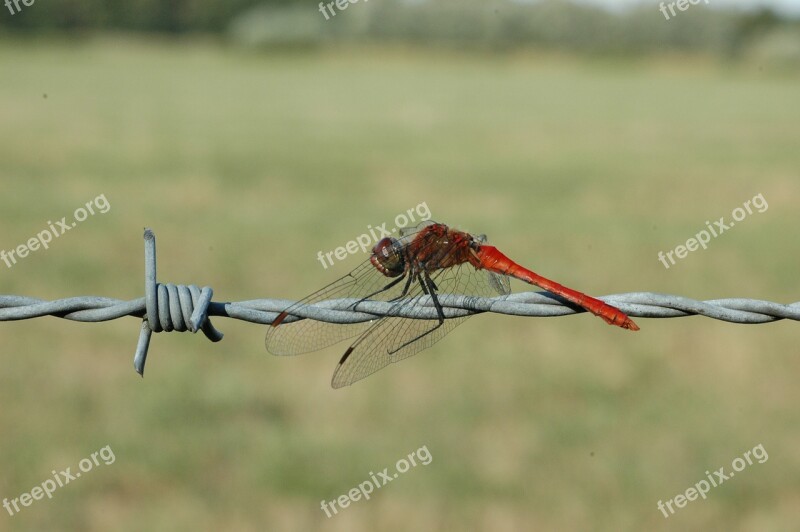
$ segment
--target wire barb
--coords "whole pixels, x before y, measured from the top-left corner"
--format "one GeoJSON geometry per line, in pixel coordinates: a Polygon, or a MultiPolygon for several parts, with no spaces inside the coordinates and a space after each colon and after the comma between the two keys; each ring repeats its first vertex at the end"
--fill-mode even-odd
{"type": "Polygon", "coordinates": [[[224,335],[215,329],[208,318],[208,308],[213,296],[212,288],[206,286],[201,290],[195,285],[180,285],[168,284],[164,285],[157,282],[156,263],[156,251],[155,234],[147,227],[144,232],[145,254],[145,313],[134,358],[134,367],[138,374],[143,377],[150,341],[152,333],[177,331],[182,332],[202,330],[208,339],[214,342],[220,341],[224,335]]]}
{"type": "MultiPolygon", "coordinates": [[[[157,282],[155,234],[149,229],[145,229],[145,297],[129,301],[95,296],[75,297],[52,301],[13,295],[0,295],[0,321],[13,321],[49,316],[81,322],[102,322],[129,316],[142,318],[142,324],[134,358],[134,368],[142,377],[152,333],[177,331],[195,333],[200,329],[210,341],[217,342],[224,337],[210,322],[209,316],[222,316],[252,323],[268,325],[295,301],[276,299],[263,299],[234,302],[212,302],[213,290],[206,286],[162,284],[157,282]]],[[[644,318],[672,318],[698,315],[731,323],[746,324],[768,323],[784,319],[800,321],[800,302],[786,305],[768,301],[738,298],[700,301],[680,296],[646,292],[634,292],[598,297],[631,317],[644,318]]],[[[462,317],[487,312],[518,316],[541,317],[565,316],[586,311],[548,292],[522,292],[490,298],[445,294],[438,297],[446,318],[462,317]]],[[[364,301],[349,299],[330,300],[297,308],[282,323],[290,323],[305,318],[340,324],[359,323],[386,316],[395,316],[413,319],[438,319],[438,315],[430,296],[423,296],[416,305],[397,308],[394,302],[364,301]]]]}

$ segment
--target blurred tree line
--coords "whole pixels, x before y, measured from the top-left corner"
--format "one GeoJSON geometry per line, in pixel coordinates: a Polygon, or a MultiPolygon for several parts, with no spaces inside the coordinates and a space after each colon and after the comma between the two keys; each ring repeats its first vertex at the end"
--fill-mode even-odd
{"type": "Polygon", "coordinates": [[[783,18],[768,10],[753,12],[707,9],[701,2],[667,21],[655,5],[644,5],[623,13],[613,13],[594,7],[557,0],[545,0],[533,3],[510,0],[359,0],[326,19],[315,0],[82,0],[38,1],[14,15],[5,12],[0,18],[0,31],[13,33],[114,30],[173,33],[208,33],[222,35],[237,43],[250,46],[298,45],[312,46],[339,40],[385,40],[488,49],[507,49],[529,46],[584,52],[631,54],[664,51],[699,51],[734,56],[753,50],[762,50],[800,64],[800,22],[783,18]]]}

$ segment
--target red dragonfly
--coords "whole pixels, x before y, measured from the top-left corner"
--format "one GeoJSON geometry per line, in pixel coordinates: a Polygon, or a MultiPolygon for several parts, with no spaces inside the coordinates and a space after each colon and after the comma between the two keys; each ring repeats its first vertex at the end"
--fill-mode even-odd
{"type": "Polygon", "coordinates": [[[370,258],[342,278],[286,308],[272,323],[266,337],[266,348],[275,355],[295,355],[318,350],[352,337],[358,336],[341,358],[333,374],[332,387],[339,388],[360,380],[390,364],[409,357],[431,346],[470,316],[446,318],[438,296],[448,294],[489,297],[510,294],[509,276],[549,291],[598,316],[610,324],[634,331],[640,329],[630,318],[618,309],[599,300],[545,278],[517,264],[494,247],[487,245],[485,235],[476,236],[450,228],[444,224],[427,221],[397,238],[385,237],[374,246],[370,258]],[[338,298],[354,299],[349,309],[366,300],[393,302],[390,315],[405,306],[413,307],[433,303],[438,319],[414,319],[390,316],[355,324],[332,324],[309,319],[283,323],[299,307],[338,298]]]}

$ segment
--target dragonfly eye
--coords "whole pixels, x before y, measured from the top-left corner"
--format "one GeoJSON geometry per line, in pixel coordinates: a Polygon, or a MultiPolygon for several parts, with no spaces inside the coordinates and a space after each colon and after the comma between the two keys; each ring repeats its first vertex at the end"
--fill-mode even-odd
{"type": "Polygon", "coordinates": [[[395,277],[401,275],[405,269],[405,260],[402,251],[402,246],[397,240],[389,237],[385,237],[378,242],[373,248],[373,253],[370,260],[375,267],[385,275],[389,277],[395,277]]]}

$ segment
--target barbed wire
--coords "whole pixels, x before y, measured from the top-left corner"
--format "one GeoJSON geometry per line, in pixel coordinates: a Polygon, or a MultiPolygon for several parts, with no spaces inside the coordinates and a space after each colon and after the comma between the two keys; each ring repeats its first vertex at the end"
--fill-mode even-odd
{"type": "MultiPolygon", "coordinates": [[[[143,318],[139,340],[134,357],[134,367],[139,374],[143,375],[152,332],[203,332],[210,341],[219,342],[224,335],[211,324],[210,316],[226,317],[258,324],[269,324],[295,301],[278,299],[261,299],[232,302],[212,302],[213,290],[209,287],[200,288],[195,285],[162,284],[157,282],[155,236],[150,229],[145,229],[145,297],[128,301],[106,297],[84,296],[48,301],[24,296],[0,295],[0,321],[15,321],[50,316],[81,322],[103,322],[127,316],[143,318]]],[[[697,315],[737,324],[760,324],[786,319],[800,321],[800,302],[786,305],[768,301],[740,298],[718,299],[701,301],[674,295],[646,292],[633,292],[604,296],[598,298],[618,308],[630,317],[645,318],[673,318],[697,315]]],[[[447,294],[437,296],[447,319],[487,312],[528,317],[544,317],[565,316],[586,311],[549,292],[523,292],[490,298],[447,294]]],[[[289,323],[307,318],[337,324],[359,323],[386,316],[393,316],[414,319],[438,319],[438,314],[430,296],[422,296],[415,306],[399,306],[391,302],[350,299],[335,299],[297,308],[281,323],[289,323]]]]}

